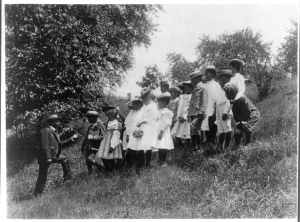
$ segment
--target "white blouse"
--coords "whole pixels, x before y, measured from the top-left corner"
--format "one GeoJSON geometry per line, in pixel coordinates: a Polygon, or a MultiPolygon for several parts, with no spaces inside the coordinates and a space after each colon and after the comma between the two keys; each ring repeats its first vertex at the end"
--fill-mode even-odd
{"type": "Polygon", "coordinates": [[[172,122],[173,115],[174,115],[172,111],[171,111],[167,108],[162,108],[164,109],[160,109],[158,114],[157,117],[157,128],[159,132],[162,131],[164,132],[167,128],[171,126],[172,122]]]}
{"type": "Polygon", "coordinates": [[[231,76],[230,83],[233,84],[237,85],[237,86],[239,90],[239,92],[244,93],[245,91],[245,80],[243,76],[244,75],[239,74],[241,73],[236,73],[232,78],[231,76]]]}
{"type": "Polygon", "coordinates": [[[183,119],[187,120],[188,110],[190,104],[191,98],[192,95],[190,94],[184,94],[180,96],[179,104],[177,112],[177,120],[180,117],[185,118],[183,119]]]}

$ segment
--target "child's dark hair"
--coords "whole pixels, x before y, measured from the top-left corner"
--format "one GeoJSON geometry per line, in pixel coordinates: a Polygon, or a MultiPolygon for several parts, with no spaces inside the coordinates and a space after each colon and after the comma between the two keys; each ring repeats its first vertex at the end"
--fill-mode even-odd
{"type": "Polygon", "coordinates": [[[161,101],[166,103],[167,106],[170,102],[170,98],[159,98],[158,101],[161,101]]]}
{"type": "Polygon", "coordinates": [[[212,69],[208,69],[207,72],[213,74],[213,77],[217,76],[216,75],[216,70],[212,69]]]}
{"type": "Polygon", "coordinates": [[[241,64],[238,62],[231,62],[230,65],[234,68],[235,68],[237,72],[240,72],[241,70],[241,64]]]}

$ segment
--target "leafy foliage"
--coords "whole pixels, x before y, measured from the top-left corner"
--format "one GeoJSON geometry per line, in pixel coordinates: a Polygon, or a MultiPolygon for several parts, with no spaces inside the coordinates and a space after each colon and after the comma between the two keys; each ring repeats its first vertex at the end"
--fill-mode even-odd
{"type": "Polygon", "coordinates": [[[43,107],[53,102],[57,102],[63,105],[68,104],[79,110],[82,104],[103,101],[105,88],[111,88],[122,84],[126,71],[132,67],[133,63],[132,48],[144,44],[147,48],[150,44],[150,36],[155,30],[156,25],[152,21],[152,16],[163,7],[157,5],[5,5],[6,31],[6,86],[7,112],[8,118],[14,118],[28,111],[39,110],[43,107]]]}
{"type": "Polygon", "coordinates": [[[263,43],[261,39],[262,35],[260,32],[254,33],[251,28],[247,28],[242,30],[239,30],[232,34],[228,33],[228,34],[225,33],[219,36],[215,39],[212,39],[208,36],[204,36],[200,39],[200,43],[196,47],[197,60],[199,67],[204,67],[209,64],[212,64],[220,68],[228,68],[228,64],[231,59],[238,58],[245,62],[245,65],[243,69],[243,74],[245,75],[252,76],[255,71],[255,64],[265,62],[266,60],[269,61],[270,57],[270,49],[271,43],[263,43]]]}
{"type": "Polygon", "coordinates": [[[242,74],[249,78],[253,78],[259,89],[260,97],[263,98],[269,93],[269,85],[274,77],[273,72],[267,71],[257,64],[261,64],[270,63],[271,56],[270,49],[271,43],[263,43],[261,39],[262,35],[260,32],[254,33],[250,27],[242,30],[239,30],[232,34],[227,34],[225,33],[219,36],[215,39],[213,39],[208,36],[203,36],[196,48],[197,60],[199,67],[204,67],[209,64],[212,64],[219,68],[228,68],[228,64],[231,59],[238,58],[245,62],[243,69],[242,74]]]}
{"type": "Polygon", "coordinates": [[[293,69],[289,70],[293,72],[293,73],[297,73],[297,65],[298,61],[297,57],[298,43],[298,24],[296,20],[291,20],[293,27],[292,29],[288,30],[289,35],[285,37],[285,42],[283,43],[282,44],[279,50],[279,57],[283,63],[284,69],[287,70],[291,67],[293,69]]]}
{"type": "Polygon", "coordinates": [[[156,64],[152,66],[146,66],[146,71],[145,76],[143,76],[141,81],[136,82],[137,85],[141,87],[149,87],[152,89],[154,89],[158,87],[159,86],[159,82],[164,79],[164,75],[159,70],[156,64]]]}
{"type": "Polygon", "coordinates": [[[167,75],[169,78],[173,83],[174,84],[185,81],[189,80],[189,76],[188,75],[196,69],[197,65],[195,62],[193,63],[186,60],[181,54],[173,52],[174,53],[171,53],[167,54],[167,60],[169,64],[169,69],[167,73],[167,75]]]}

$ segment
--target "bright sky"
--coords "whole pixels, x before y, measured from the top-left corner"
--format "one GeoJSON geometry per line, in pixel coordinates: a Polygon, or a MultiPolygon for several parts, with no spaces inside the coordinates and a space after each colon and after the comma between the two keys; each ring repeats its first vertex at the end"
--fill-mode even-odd
{"type": "Polygon", "coordinates": [[[125,96],[129,93],[133,95],[139,95],[141,88],[135,84],[141,80],[145,72],[145,66],[157,64],[159,70],[164,73],[168,70],[168,65],[166,59],[166,55],[173,52],[180,53],[189,61],[193,61],[196,59],[195,52],[195,47],[201,37],[205,34],[215,37],[225,32],[231,33],[235,31],[249,27],[255,31],[260,31],[263,35],[263,41],[268,42],[273,42],[272,49],[274,55],[287,34],[286,30],[292,27],[290,18],[298,20],[297,10],[299,6],[290,4],[270,5],[271,4],[233,5],[211,5],[197,4],[189,5],[164,5],[165,12],[160,12],[154,21],[158,26],[159,31],[154,33],[152,37],[152,45],[147,49],[143,47],[134,49],[135,55],[135,64],[132,70],[128,71],[128,75],[125,83],[116,91],[116,95],[125,96]]]}

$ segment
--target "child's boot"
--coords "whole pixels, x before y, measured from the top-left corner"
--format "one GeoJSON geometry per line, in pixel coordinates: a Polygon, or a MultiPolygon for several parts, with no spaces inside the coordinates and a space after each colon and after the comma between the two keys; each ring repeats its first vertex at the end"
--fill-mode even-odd
{"type": "Polygon", "coordinates": [[[247,132],[245,133],[246,137],[246,142],[245,146],[249,145],[251,141],[252,132],[247,132]]]}
{"type": "Polygon", "coordinates": [[[231,139],[231,132],[227,132],[225,135],[225,145],[224,149],[227,149],[229,147],[231,139]]]}

